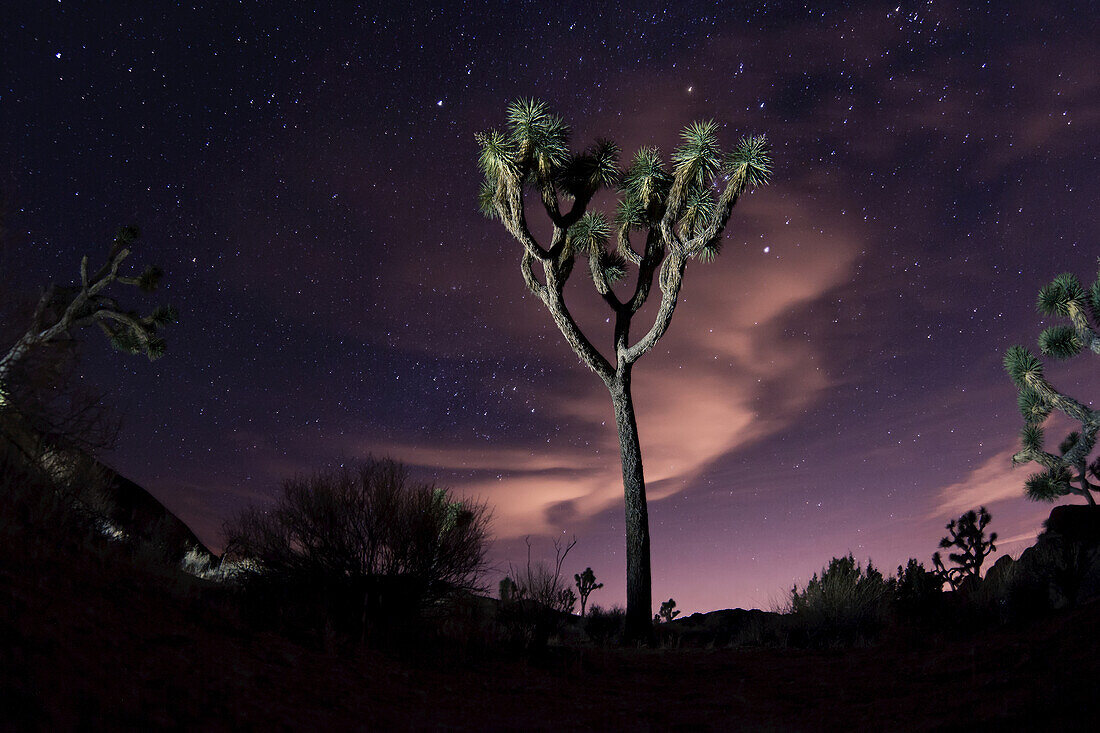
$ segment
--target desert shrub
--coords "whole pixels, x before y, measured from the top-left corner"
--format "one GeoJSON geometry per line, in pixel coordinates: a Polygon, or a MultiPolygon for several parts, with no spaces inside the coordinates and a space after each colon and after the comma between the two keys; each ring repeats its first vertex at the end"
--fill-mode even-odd
{"type": "Polygon", "coordinates": [[[601,645],[615,644],[621,640],[625,623],[625,609],[620,606],[616,606],[606,610],[598,605],[593,605],[588,611],[584,621],[584,630],[588,637],[595,643],[601,645]]]}
{"type": "Polygon", "coordinates": [[[575,539],[566,546],[555,540],[555,561],[553,567],[546,562],[533,562],[531,556],[531,543],[527,538],[528,556],[525,567],[510,567],[510,575],[500,583],[500,601],[497,618],[506,640],[529,649],[543,649],[554,635],[558,634],[573,611],[577,600],[576,595],[561,574],[561,568],[569,552],[577,544],[575,539]]]}
{"type": "Polygon", "coordinates": [[[865,571],[850,554],[844,557],[833,558],[819,576],[815,574],[801,592],[796,585],[792,590],[789,608],[792,642],[820,646],[860,643],[874,639],[880,631],[886,619],[889,600],[889,587],[881,573],[869,563],[865,571]]]}
{"type": "Polygon", "coordinates": [[[389,629],[419,618],[448,598],[465,591],[478,590],[488,542],[489,511],[483,503],[453,500],[450,491],[412,480],[404,467],[395,461],[369,459],[356,467],[325,470],[285,481],[275,505],[267,512],[251,506],[225,525],[226,560],[245,587],[252,609],[266,615],[274,613],[291,628],[325,629],[358,637],[374,628],[389,629]]]}
{"type": "Polygon", "coordinates": [[[936,605],[942,593],[943,579],[935,572],[929,571],[916,559],[910,558],[905,566],[899,566],[895,577],[889,579],[890,593],[895,608],[904,616],[919,616],[930,612],[936,605]]]}

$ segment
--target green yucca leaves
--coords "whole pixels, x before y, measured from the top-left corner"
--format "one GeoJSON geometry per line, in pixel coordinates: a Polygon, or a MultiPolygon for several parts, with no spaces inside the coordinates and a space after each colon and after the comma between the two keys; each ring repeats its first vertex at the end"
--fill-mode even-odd
{"type": "Polygon", "coordinates": [[[672,176],[666,169],[658,150],[651,147],[643,147],[636,152],[631,164],[622,177],[622,188],[625,194],[636,199],[642,210],[648,209],[652,203],[665,198],[672,183],[672,176]]]}
{"type": "Polygon", "coordinates": [[[620,201],[616,211],[615,224],[618,228],[635,229],[644,227],[647,222],[645,209],[638,198],[631,194],[625,193],[620,201]]]}
{"type": "Polygon", "coordinates": [[[694,236],[702,231],[708,225],[715,213],[716,204],[712,190],[709,186],[691,189],[686,198],[679,223],[684,233],[688,236],[694,236]]]}
{"type": "Polygon", "coordinates": [[[498,218],[499,213],[496,207],[497,199],[497,186],[486,180],[481,183],[478,194],[478,201],[479,211],[486,217],[492,219],[498,218]]]}
{"type": "Polygon", "coordinates": [[[137,284],[140,290],[147,293],[153,292],[157,289],[164,274],[163,270],[156,266],[148,266],[137,279],[137,284]]]}
{"type": "Polygon", "coordinates": [[[550,118],[554,116],[545,102],[531,98],[521,98],[509,104],[506,110],[506,120],[510,128],[533,127],[544,123],[550,118]]]}
{"type": "Polygon", "coordinates": [[[178,312],[170,305],[163,305],[156,307],[149,317],[149,320],[154,327],[163,327],[175,323],[178,318],[178,312]]]}
{"type": "Polygon", "coordinates": [[[696,259],[703,263],[708,263],[713,261],[720,254],[722,246],[722,242],[721,238],[715,238],[712,242],[700,249],[695,255],[696,259]]]}
{"type": "Polygon", "coordinates": [[[1084,304],[1085,292],[1076,276],[1071,273],[1063,273],[1058,276],[1050,283],[1041,289],[1036,304],[1039,311],[1047,315],[1053,315],[1068,316],[1070,303],[1075,303],[1079,306],[1084,304]]]}
{"type": "Polygon", "coordinates": [[[1028,450],[1040,451],[1043,449],[1044,437],[1044,430],[1039,424],[1027,424],[1021,432],[1021,439],[1023,447],[1028,450]]]}
{"type": "Polygon", "coordinates": [[[1038,341],[1041,351],[1047,355],[1059,359],[1067,359],[1079,354],[1083,346],[1081,338],[1073,327],[1065,325],[1048,327],[1040,335],[1038,341]]]}
{"type": "Polygon", "coordinates": [[[1020,389],[1017,398],[1017,404],[1020,412],[1025,421],[1029,424],[1038,424],[1043,422],[1049,416],[1051,409],[1049,405],[1046,405],[1040,396],[1032,390],[1025,387],[1020,389]]]}
{"type": "Polygon", "coordinates": [[[130,245],[140,237],[140,231],[137,226],[128,225],[119,228],[116,237],[116,244],[120,246],[126,247],[130,245]]]}
{"type": "Polygon", "coordinates": [[[149,339],[146,343],[144,352],[150,361],[158,359],[166,353],[167,343],[163,338],[154,337],[149,339]]]}
{"type": "Polygon", "coordinates": [[[727,159],[726,167],[732,170],[744,166],[747,184],[754,187],[766,185],[769,181],[772,173],[772,167],[771,146],[765,135],[743,138],[727,159]]]}
{"type": "Polygon", "coordinates": [[[569,141],[570,130],[561,117],[552,113],[544,102],[532,99],[521,99],[508,106],[506,113],[510,133],[509,140],[515,146],[519,159],[544,176],[549,177],[568,163],[570,158],[569,141]]]}
{"type": "Polygon", "coordinates": [[[1026,386],[1028,378],[1043,377],[1043,365],[1031,352],[1024,347],[1017,345],[1009,348],[1004,358],[1004,367],[1006,371],[1018,387],[1026,386]]]}
{"type": "Polygon", "coordinates": [[[711,120],[693,122],[681,132],[682,145],[673,152],[672,158],[676,174],[689,183],[701,186],[707,184],[710,178],[719,170],[722,161],[720,149],[717,140],[717,123],[711,120]]]}
{"type": "Polygon", "coordinates": [[[606,250],[600,250],[593,255],[598,258],[597,263],[600,269],[609,283],[614,283],[624,278],[627,271],[627,262],[625,258],[617,252],[610,252],[606,250]]]}
{"type": "Polygon", "coordinates": [[[1064,472],[1055,473],[1049,471],[1030,475],[1025,482],[1025,496],[1032,501],[1052,502],[1069,492],[1069,481],[1064,472]]]}
{"type": "Polygon", "coordinates": [[[1077,431],[1071,431],[1061,443],[1059,447],[1059,454],[1063,456],[1075,447],[1081,439],[1081,433],[1077,431]]]}
{"type": "Polygon", "coordinates": [[[574,249],[591,255],[606,249],[606,246],[611,234],[611,226],[603,214],[598,212],[588,212],[570,228],[568,233],[569,239],[574,249]]]}
{"type": "Polygon", "coordinates": [[[620,147],[612,141],[598,138],[596,145],[586,154],[592,161],[590,176],[594,187],[610,188],[618,184],[621,173],[619,167],[620,147]]]}
{"type": "Polygon", "coordinates": [[[618,164],[620,151],[616,143],[605,140],[598,140],[597,144],[584,153],[572,157],[559,173],[558,181],[568,195],[575,197],[604,188],[611,188],[618,184],[621,173],[618,164]]]}
{"type": "Polygon", "coordinates": [[[1094,321],[1100,323],[1100,275],[1098,278],[1091,286],[1089,292],[1089,303],[1094,321]]]}
{"type": "Polygon", "coordinates": [[[480,147],[479,160],[479,166],[488,181],[495,183],[513,178],[516,174],[517,170],[514,151],[506,136],[498,130],[489,131],[475,134],[475,138],[480,147]]]}

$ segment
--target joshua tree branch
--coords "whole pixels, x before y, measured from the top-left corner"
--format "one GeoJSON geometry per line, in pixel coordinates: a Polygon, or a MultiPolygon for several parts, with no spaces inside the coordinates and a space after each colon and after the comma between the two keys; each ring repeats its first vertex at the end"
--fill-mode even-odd
{"type": "Polygon", "coordinates": [[[747,166],[742,164],[731,176],[719,199],[718,208],[708,225],[700,234],[690,240],[685,246],[685,250],[690,254],[695,254],[716,244],[721,238],[733,208],[746,187],[747,179],[747,166]]]}
{"type": "Polygon", "coordinates": [[[537,278],[534,271],[534,257],[529,249],[525,248],[521,260],[521,271],[526,285],[531,291],[545,301],[545,287],[537,278]]]}
{"type": "Polygon", "coordinates": [[[591,343],[579,328],[565,304],[563,294],[564,278],[559,278],[553,266],[545,268],[546,286],[540,296],[548,309],[555,323],[573,350],[584,363],[601,377],[606,384],[614,377],[614,370],[608,361],[591,343]]]}
{"type": "Polygon", "coordinates": [[[681,254],[674,251],[669,253],[661,266],[660,275],[660,286],[662,293],[661,305],[650,330],[636,343],[620,354],[620,360],[632,364],[645,353],[654,347],[668,329],[677,303],[678,295],[686,265],[686,258],[681,254]]]}
{"type": "Polygon", "coordinates": [[[1078,336],[1081,340],[1083,346],[1096,354],[1100,354],[1100,338],[1090,325],[1086,311],[1078,301],[1072,300],[1067,305],[1068,315],[1078,336]]]}

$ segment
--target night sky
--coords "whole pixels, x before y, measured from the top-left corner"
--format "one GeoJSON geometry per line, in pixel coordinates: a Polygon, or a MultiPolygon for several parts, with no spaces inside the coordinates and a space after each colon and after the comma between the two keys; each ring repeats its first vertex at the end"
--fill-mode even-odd
{"type": "MultiPolygon", "coordinates": [[[[1033,304],[1039,287],[1066,269],[1091,282],[1100,250],[1100,12],[1090,3],[631,3],[632,11],[591,2],[488,2],[310,8],[308,3],[79,3],[7,3],[0,21],[0,184],[7,212],[0,266],[28,289],[75,278],[81,254],[102,255],[117,226],[136,223],[144,234],[134,262],[159,264],[168,272],[161,295],[181,311],[162,361],[123,357],[89,332],[86,379],[110,390],[126,421],[109,463],[156,495],[217,550],[222,521],[250,502],[269,502],[285,477],[372,454],[401,458],[420,476],[495,506],[493,561],[500,569],[524,559],[528,533],[538,557],[552,553],[552,538],[579,538],[565,568],[571,576],[589,564],[606,586],[591,598],[603,606],[625,601],[624,538],[618,445],[607,390],[575,357],[519,274],[519,244],[477,212],[476,131],[502,125],[506,103],[530,95],[548,101],[573,127],[575,149],[610,136],[630,155],[642,144],[670,150],[691,120],[714,118],[727,149],[745,134],[766,133],[774,144],[775,180],[738,203],[716,262],[689,265],[672,329],[635,368],[634,388],[650,499],[655,603],[672,595],[685,612],[738,606],[770,608],[832,557],[849,552],[888,571],[912,555],[927,563],[948,519],[982,503],[990,508],[1002,551],[1019,554],[1051,509],[1022,498],[1026,469],[1009,467],[1021,421],[1000,358],[1013,342],[1032,346],[1044,323],[1033,304]]],[[[566,296],[599,347],[611,342],[604,306],[579,266],[566,296]]],[[[1086,402],[1100,391],[1094,362],[1081,358],[1048,370],[1055,384],[1086,402]]]]}

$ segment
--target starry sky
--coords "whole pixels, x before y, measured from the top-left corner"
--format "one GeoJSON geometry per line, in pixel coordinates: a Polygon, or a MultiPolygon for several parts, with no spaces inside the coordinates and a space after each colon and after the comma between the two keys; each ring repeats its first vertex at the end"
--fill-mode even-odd
{"type": "MultiPolygon", "coordinates": [[[[1062,270],[1092,280],[1099,251],[1100,10],[1061,2],[629,3],[555,2],[351,3],[86,3],[63,1],[8,7],[0,27],[0,183],[6,215],[0,266],[26,288],[75,277],[80,255],[102,253],[118,225],[136,223],[144,234],[135,261],[159,263],[167,273],[162,295],[182,313],[160,362],[124,357],[89,338],[84,378],[107,389],[126,420],[110,464],[144,486],[218,549],[222,521],[250,502],[271,502],[283,477],[372,454],[403,459],[418,475],[495,507],[493,561],[498,571],[524,559],[529,534],[536,557],[552,555],[552,539],[579,539],[564,568],[571,574],[590,565],[606,586],[591,598],[604,606],[625,601],[624,535],[617,438],[606,388],[574,356],[520,276],[518,244],[477,211],[476,131],[500,125],[508,101],[533,95],[545,100],[572,124],[576,149],[608,136],[630,155],[642,144],[672,150],[680,129],[695,119],[715,119],[727,147],[746,134],[766,133],[774,144],[775,180],[738,203],[716,262],[690,264],[671,331],[635,368],[634,389],[650,499],[655,603],[672,595],[685,613],[737,606],[771,608],[832,557],[850,552],[888,570],[912,556],[928,562],[947,520],[980,503],[990,508],[1003,552],[1020,553],[1050,509],[1021,497],[1027,469],[1009,467],[1021,421],[1000,358],[1013,342],[1031,345],[1045,323],[1033,307],[1036,290],[1062,270]]],[[[603,305],[579,267],[566,298],[599,347],[611,341],[603,305]]],[[[1087,402],[1100,383],[1085,358],[1049,369],[1054,383],[1087,402]]]]}

